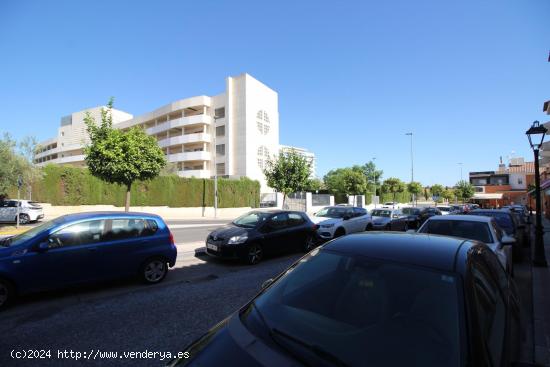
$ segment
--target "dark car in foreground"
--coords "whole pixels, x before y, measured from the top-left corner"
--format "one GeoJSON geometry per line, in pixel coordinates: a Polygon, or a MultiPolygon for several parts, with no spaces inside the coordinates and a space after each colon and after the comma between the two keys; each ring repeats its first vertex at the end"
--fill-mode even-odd
{"type": "Polygon", "coordinates": [[[381,232],[366,232],[338,238],[312,251],[272,281],[266,282],[261,292],[237,312],[221,322],[185,349],[186,357],[172,361],[170,366],[368,366],[372,367],[393,366],[509,366],[517,357],[520,306],[514,283],[503,270],[494,254],[486,245],[473,241],[433,235],[405,234],[381,232]]]}
{"type": "Polygon", "coordinates": [[[0,240],[0,308],[8,304],[15,295],[124,277],[139,276],[145,283],[152,284],[162,281],[168,272],[168,268],[175,265],[177,251],[172,235],[163,220],[157,215],[139,213],[95,212],[66,215],[42,224],[16,236],[0,240]]]}
{"type": "Polygon", "coordinates": [[[299,249],[306,252],[314,248],[318,241],[316,232],[319,227],[312,222],[304,212],[275,210],[254,210],[243,215],[227,225],[211,232],[206,239],[206,253],[211,256],[219,258],[239,259],[251,265],[259,263],[267,255],[271,255],[285,253],[299,249]]]}

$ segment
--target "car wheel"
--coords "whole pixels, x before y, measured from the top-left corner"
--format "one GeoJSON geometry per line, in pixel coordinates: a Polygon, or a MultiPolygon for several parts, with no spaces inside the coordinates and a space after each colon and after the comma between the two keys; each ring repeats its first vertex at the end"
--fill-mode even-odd
{"type": "Polygon", "coordinates": [[[405,222],[404,229],[402,229],[406,232],[408,230],[409,226],[408,227],[408,222],[405,222]]]}
{"type": "Polygon", "coordinates": [[[30,219],[28,215],[23,213],[19,215],[19,223],[22,224],[28,224],[30,221],[30,219]]]}
{"type": "Polygon", "coordinates": [[[313,234],[312,236],[311,234],[307,236],[305,242],[303,246],[303,252],[307,253],[308,252],[315,248],[316,244],[315,238],[313,234]]]}
{"type": "Polygon", "coordinates": [[[338,228],[335,232],[334,237],[332,238],[337,238],[342,236],[345,235],[345,230],[342,228],[338,228]]]}
{"type": "Polygon", "coordinates": [[[5,280],[1,279],[0,280],[0,310],[3,310],[12,300],[14,296],[14,289],[11,283],[5,280]]]}
{"type": "Polygon", "coordinates": [[[372,231],[373,229],[372,223],[371,225],[370,223],[366,226],[365,231],[372,231]]]}
{"type": "Polygon", "coordinates": [[[261,246],[261,245],[253,243],[248,248],[247,254],[246,261],[248,264],[253,265],[258,264],[263,258],[263,250],[261,246]]]}
{"type": "Polygon", "coordinates": [[[155,284],[160,282],[166,277],[168,270],[168,265],[165,259],[159,257],[155,257],[150,259],[145,262],[141,268],[140,272],[142,280],[147,284],[155,284]]]}
{"type": "Polygon", "coordinates": [[[391,231],[391,224],[387,224],[385,228],[386,231],[391,231]]]}

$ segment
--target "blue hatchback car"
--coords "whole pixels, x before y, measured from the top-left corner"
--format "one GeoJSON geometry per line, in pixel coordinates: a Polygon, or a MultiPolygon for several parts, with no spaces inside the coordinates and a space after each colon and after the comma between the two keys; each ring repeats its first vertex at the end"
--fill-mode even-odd
{"type": "Polygon", "coordinates": [[[175,266],[177,251],[173,237],[164,221],[157,215],[140,213],[95,212],[66,215],[42,224],[23,233],[0,241],[0,309],[7,304],[16,295],[86,283],[138,275],[146,284],[154,284],[162,281],[168,272],[168,267],[175,266]]]}

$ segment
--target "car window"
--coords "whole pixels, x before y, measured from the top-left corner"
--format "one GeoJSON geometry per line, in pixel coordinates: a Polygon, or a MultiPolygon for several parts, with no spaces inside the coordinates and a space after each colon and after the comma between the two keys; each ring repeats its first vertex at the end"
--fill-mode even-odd
{"type": "Polygon", "coordinates": [[[7,207],[17,207],[17,203],[19,202],[15,201],[12,200],[7,202],[7,207]]]}
{"type": "Polygon", "coordinates": [[[146,227],[141,235],[146,236],[152,235],[156,233],[158,229],[158,225],[156,221],[152,219],[148,219],[144,222],[146,222],[146,227]]]}
{"type": "Polygon", "coordinates": [[[365,209],[361,208],[354,208],[353,211],[354,211],[354,215],[357,217],[362,216],[367,214],[367,211],[365,209]]]}
{"type": "Polygon", "coordinates": [[[289,213],[288,216],[288,225],[291,226],[295,226],[303,224],[305,221],[303,217],[300,214],[296,213],[289,213]]]}
{"type": "Polygon", "coordinates": [[[253,228],[265,222],[270,214],[262,212],[251,212],[243,215],[233,221],[232,223],[237,226],[249,228],[253,228]]]}
{"type": "Polygon", "coordinates": [[[268,225],[270,229],[275,230],[282,229],[288,226],[288,214],[286,213],[280,213],[273,216],[273,217],[268,220],[268,225]]]}
{"type": "Polygon", "coordinates": [[[380,210],[376,209],[372,211],[371,215],[373,216],[386,217],[390,217],[391,213],[391,210],[380,210]]]}
{"type": "Polygon", "coordinates": [[[123,219],[115,219],[109,220],[108,227],[105,233],[104,238],[105,241],[123,240],[142,236],[146,230],[147,226],[145,219],[135,218],[125,218],[123,219]]]}
{"type": "Polygon", "coordinates": [[[91,220],[70,225],[50,235],[48,239],[49,244],[49,248],[54,248],[76,246],[96,243],[101,241],[105,225],[105,220],[91,220]]]}
{"type": "Polygon", "coordinates": [[[464,238],[478,241],[486,243],[492,243],[493,241],[487,223],[461,220],[428,220],[421,228],[418,232],[425,233],[444,235],[464,238]]]}
{"type": "Polygon", "coordinates": [[[506,315],[506,308],[504,300],[498,286],[486,265],[479,261],[473,262],[472,272],[474,283],[475,304],[478,324],[482,335],[481,339],[484,343],[493,366],[501,366],[501,358],[504,353],[503,348],[505,339],[506,315]]]}
{"type": "Polygon", "coordinates": [[[470,213],[472,215],[484,216],[488,216],[494,218],[499,226],[509,234],[515,234],[515,225],[511,215],[505,212],[491,212],[485,211],[477,212],[475,211],[470,213]]]}

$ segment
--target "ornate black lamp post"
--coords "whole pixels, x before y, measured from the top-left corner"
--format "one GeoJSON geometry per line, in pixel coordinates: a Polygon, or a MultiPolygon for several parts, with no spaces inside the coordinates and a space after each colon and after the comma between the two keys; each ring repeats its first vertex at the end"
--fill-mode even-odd
{"type": "Polygon", "coordinates": [[[539,164],[539,150],[543,142],[545,135],[548,130],[542,125],[540,125],[539,121],[534,121],[533,124],[526,133],[534,153],[535,176],[536,210],[535,242],[535,247],[533,263],[536,266],[547,267],[547,262],[545,257],[545,253],[543,239],[542,213],[540,181],[539,164]]]}

